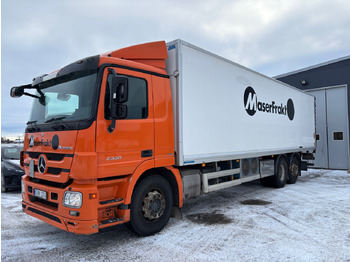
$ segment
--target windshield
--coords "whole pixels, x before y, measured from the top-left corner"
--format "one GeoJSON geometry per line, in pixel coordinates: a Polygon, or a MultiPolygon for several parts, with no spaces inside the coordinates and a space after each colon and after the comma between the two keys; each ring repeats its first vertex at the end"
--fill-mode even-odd
{"type": "MultiPolygon", "coordinates": [[[[45,95],[45,103],[40,103],[38,99],[34,99],[31,113],[29,123],[41,124],[50,122],[61,121],[65,122],[82,120],[90,118],[92,114],[93,98],[95,88],[96,76],[97,74],[90,71],[78,71],[80,72],[75,72],[68,75],[50,80],[42,83],[39,86],[40,91],[45,95]]],[[[38,92],[36,95],[41,96],[38,92]]]]}

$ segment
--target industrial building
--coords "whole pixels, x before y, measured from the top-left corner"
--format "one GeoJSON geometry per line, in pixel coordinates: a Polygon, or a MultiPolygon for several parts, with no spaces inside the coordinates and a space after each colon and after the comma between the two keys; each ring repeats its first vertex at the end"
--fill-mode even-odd
{"type": "Polygon", "coordinates": [[[281,75],[274,77],[278,80],[310,93],[316,97],[316,135],[317,145],[315,157],[314,166],[318,168],[341,169],[346,169],[350,171],[349,148],[349,133],[350,111],[349,100],[350,102],[350,55],[349,56],[319,64],[306,68],[281,75]]]}

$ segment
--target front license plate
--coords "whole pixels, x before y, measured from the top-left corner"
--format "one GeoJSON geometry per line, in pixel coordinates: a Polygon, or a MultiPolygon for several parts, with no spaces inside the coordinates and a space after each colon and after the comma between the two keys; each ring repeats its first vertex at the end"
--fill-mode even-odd
{"type": "Polygon", "coordinates": [[[34,189],[34,196],[35,196],[42,199],[47,200],[47,192],[37,189],[34,189]]]}

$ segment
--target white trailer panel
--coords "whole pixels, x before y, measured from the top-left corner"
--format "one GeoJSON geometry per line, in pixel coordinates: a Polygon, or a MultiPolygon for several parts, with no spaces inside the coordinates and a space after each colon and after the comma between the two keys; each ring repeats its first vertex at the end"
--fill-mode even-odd
{"type": "Polygon", "coordinates": [[[194,46],[181,40],[176,40],[167,44],[168,48],[167,72],[170,76],[172,90],[173,102],[175,137],[175,148],[177,156],[177,165],[186,165],[232,159],[237,159],[292,152],[310,151],[314,149],[315,118],[314,97],[292,87],[253,71],[235,63],[194,46]]]}

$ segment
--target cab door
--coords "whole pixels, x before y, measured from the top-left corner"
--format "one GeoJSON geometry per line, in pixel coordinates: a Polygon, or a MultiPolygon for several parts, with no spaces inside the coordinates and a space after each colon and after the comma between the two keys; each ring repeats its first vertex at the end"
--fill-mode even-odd
{"type": "Polygon", "coordinates": [[[123,104],[127,106],[127,117],[124,119],[117,119],[115,127],[112,133],[107,132],[112,121],[109,115],[109,87],[111,86],[113,74],[106,68],[104,69],[97,116],[96,145],[98,172],[97,177],[100,178],[122,175],[132,174],[138,165],[145,161],[153,161],[154,143],[154,132],[152,82],[150,75],[134,71],[117,68],[113,68],[118,75],[128,76],[128,101],[123,104]]]}

